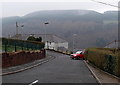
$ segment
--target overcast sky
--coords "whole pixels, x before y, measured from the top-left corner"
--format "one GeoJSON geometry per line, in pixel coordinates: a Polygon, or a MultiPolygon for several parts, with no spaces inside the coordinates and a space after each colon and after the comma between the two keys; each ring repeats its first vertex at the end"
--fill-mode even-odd
{"type": "MultiPolygon", "coordinates": [[[[87,10],[92,10],[102,13],[105,11],[114,10],[116,10],[117,12],[118,8],[116,7],[108,6],[106,5],[91,1],[92,0],[28,0],[30,1],[24,0],[9,0],[9,3],[8,0],[0,0],[0,1],[2,5],[2,17],[17,16],[23,16],[29,13],[42,10],[68,10],[72,9],[87,10]]],[[[95,1],[100,1],[106,3],[118,6],[118,4],[119,0],[97,0],[95,1]]]]}

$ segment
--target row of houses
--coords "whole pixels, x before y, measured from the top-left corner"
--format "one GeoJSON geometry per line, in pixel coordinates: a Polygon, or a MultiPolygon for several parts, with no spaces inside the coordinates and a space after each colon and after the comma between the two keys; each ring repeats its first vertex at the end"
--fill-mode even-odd
{"type": "Polygon", "coordinates": [[[37,38],[37,37],[41,37],[42,38],[42,42],[45,42],[45,48],[50,49],[63,51],[68,50],[68,42],[65,40],[55,35],[51,34],[18,34],[16,35],[12,36],[14,37],[10,37],[14,39],[26,40],[28,40],[26,39],[30,36],[33,36],[37,38]]]}

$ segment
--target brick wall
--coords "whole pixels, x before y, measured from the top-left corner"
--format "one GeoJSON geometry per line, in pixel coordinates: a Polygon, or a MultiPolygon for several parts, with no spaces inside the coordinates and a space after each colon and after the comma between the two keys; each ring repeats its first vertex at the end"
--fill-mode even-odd
{"type": "Polygon", "coordinates": [[[45,58],[45,50],[40,50],[42,51],[35,51],[37,52],[33,51],[24,52],[26,51],[17,52],[7,53],[2,53],[2,68],[11,67],[9,66],[14,66],[27,63],[32,62],[32,61],[40,59],[45,58]]]}

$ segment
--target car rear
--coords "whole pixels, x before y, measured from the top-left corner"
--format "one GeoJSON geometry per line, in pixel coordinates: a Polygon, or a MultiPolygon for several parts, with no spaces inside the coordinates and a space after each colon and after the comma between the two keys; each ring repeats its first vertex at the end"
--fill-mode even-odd
{"type": "Polygon", "coordinates": [[[74,54],[71,54],[70,58],[73,59],[84,59],[84,53],[82,51],[78,51],[74,54]]]}

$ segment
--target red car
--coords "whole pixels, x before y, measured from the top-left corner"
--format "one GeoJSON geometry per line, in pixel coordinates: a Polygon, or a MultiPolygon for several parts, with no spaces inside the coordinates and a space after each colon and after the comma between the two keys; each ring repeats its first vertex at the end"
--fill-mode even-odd
{"type": "Polygon", "coordinates": [[[84,52],[82,51],[78,51],[74,54],[71,54],[70,58],[73,59],[85,59],[84,56],[84,52]]]}

